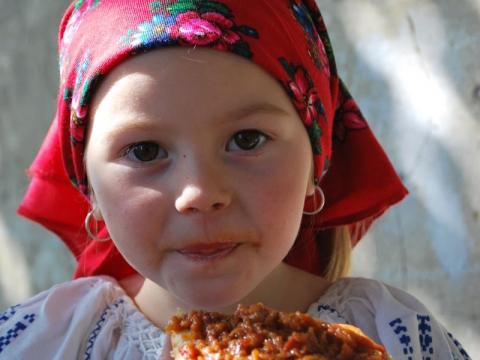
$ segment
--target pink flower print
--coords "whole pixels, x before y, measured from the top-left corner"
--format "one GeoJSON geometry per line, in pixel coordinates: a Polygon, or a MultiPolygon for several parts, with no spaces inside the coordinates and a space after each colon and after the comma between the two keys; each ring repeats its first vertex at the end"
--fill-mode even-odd
{"type": "Polygon", "coordinates": [[[216,47],[225,49],[241,40],[239,35],[231,30],[234,23],[221,14],[214,12],[208,12],[201,14],[191,11],[179,14],[176,19],[176,24],[169,28],[170,35],[175,39],[180,39],[190,44],[202,46],[212,44],[217,42],[216,47]]]}
{"type": "Polygon", "coordinates": [[[303,67],[290,62],[282,56],[279,61],[288,75],[289,79],[285,84],[287,92],[302,119],[308,133],[314,154],[318,155],[322,153],[322,148],[321,139],[323,131],[319,122],[320,118],[325,120],[325,110],[307,70],[303,67]]]}
{"type": "Polygon", "coordinates": [[[81,11],[81,8],[86,9],[83,11],[89,11],[93,9],[99,5],[100,1],[101,0],[77,0],[74,7],[74,12],[81,11]]]}
{"type": "Polygon", "coordinates": [[[334,123],[334,131],[335,137],[339,140],[343,142],[346,138],[347,134],[350,130],[360,130],[368,127],[368,126],[359,109],[353,98],[347,97],[344,101],[343,105],[337,111],[334,123]]]}
{"type": "Polygon", "coordinates": [[[367,124],[364,119],[360,112],[356,103],[352,98],[348,98],[345,102],[343,106],[344,110],[343,111],[343,121],[346,128],[351,129],[362,129],[367,127],[367,124]]]}
{"type": "Polygon", "coordinates": [[[294,102],[296,107],[303,115],[303,120],[305,125],[309,126],[318,119],[319,113],[319,102],[320,100],[315,89],[311,86],[308,75],[303,68],[298,68],[295,73],[294,80],[287,83],[294,96],[294,102]]]}

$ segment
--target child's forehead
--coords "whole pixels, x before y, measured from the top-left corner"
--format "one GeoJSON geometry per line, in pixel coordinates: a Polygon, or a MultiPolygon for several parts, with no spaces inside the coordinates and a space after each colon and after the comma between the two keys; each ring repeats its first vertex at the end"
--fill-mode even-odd
{"type": "MultiPolygon", "coordinates": [[[[208,48],[197,48],[172,47],[163,49],[156,50],[130,57],[113,68],[106,76],[107,79],[118,79],[134,75],[144,75],[151,78],[173,79],[180,82],[186,78],[191,82],[199,79],[210,78],[213,82],[218,74],[224,75],[228,78],[242,78],[246,73],[249,77],[248,82],[250,83],[253,78],[257,77],[263,79],[269,78],[272,82],[277,82],[276,79],[254,62],[245,59],[237,55],[208,48]]],[[[226,87],[231,82],[225,82],[226,87]]]]}
{"type": "Polygon", "coordinates": [[[285,108],[291,112],[295,111],[283,87],[269,74],[257,65],[238,56],[209,49],[200,49],[170,48],[139,55],[120,64],[105,77],[94,95],[93,102],[93,111],[97,108],[101,102],[117,107],[121,105],[139,110],[146,105],[156,106],[160,103],[167,103],[188,110],[200,111],[227,106],[223,111],[233,110],[237,108],[248,108],[242,112],[254,110],[267,111],[276,108],[285,108]]]}

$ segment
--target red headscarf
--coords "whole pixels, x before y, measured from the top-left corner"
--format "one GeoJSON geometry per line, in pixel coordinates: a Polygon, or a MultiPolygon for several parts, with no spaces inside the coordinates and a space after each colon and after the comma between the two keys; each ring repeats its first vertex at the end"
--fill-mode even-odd
{"type": "Polygon", "coordinates": [[[18,210],[20,214],[40,223],[60,236],[79,261],[75,277],[104,274],[120,279],[135,273],[115,247],[113,242],[96,242],[88,238],[83,225],[89,206],[87,181],[83,161],[90,100],[99,82],[114,67],[129,57],[166,46],[204,46],[242,56],[257,64],[280,82],[291,99],[310,136],[315,162],[315,175],[326,195],[326,206],[320,214],[304,218],[296,244],[286,258],[285,262],[317,274],[323,273],[322,250],[315,237],[321,230],[343,225],[350,225],[354,245],[374,220],[389,207],[403,198],[407,192],[352,98],[338,77],[331,46],[324,22],[314,0],[77,0],[67,10],[60,24],[59,35],[60,84],[56,115],[44,143],[29,170],[31,184],[18,210]]]}

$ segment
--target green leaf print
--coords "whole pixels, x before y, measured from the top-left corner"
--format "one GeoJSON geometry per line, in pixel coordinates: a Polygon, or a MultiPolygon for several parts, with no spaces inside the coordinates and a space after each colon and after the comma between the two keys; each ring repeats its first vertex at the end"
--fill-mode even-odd
{"type": "Polygon", "coordinates": [[[211,12],[215,12],[219,13],[228,18],[232,18],[233,16],[229,8],[225,5],[221,3],[213,1],[204,1],[206,2],[201,1],[200,3],[199,10],[200,13],[211,12]]]}
{"type": "Polygon", "coordinates": [[[191,11],[195,11],[197,8],[196,2],[191,0],[181,0],[173,4],[167,6],[167,10],[173,15],[177,15],[184,12],[191,11]]]}
{"type": "MultiPolygon", "coordinates": [[[[228,18],[232,18],[233,16],[229,8],[225,5],[219,2],[214,1],[196,0],[180,0],[176,2],[167,6],[166,8],[171,14],[176,15],[184,12],[191,11],[195,11],[201,14],[209,12],[215,12],[219,13],[228,18]]],[[[161,6],[159,2],[153,2],[151,5],[152,10],[157,12],[161,11],[161,6]]]]}
{"type": "Polygon", "coordinates": [[[314,154],[319,155],[323,152],[320,146],[320,139],[322,135],[322,131],[320,127],[318,126],[317,122],[313,122],[311,126],[307,127],[307,131],[311,140],[313,150],[314,154]]]}
{"type": "Polygon", "coordinates": [[[150,3],[150,9],[153,14],[157,14],[157,13],[161,12],[162,9],[161,4],[159,1],[155,1],[150,3]]]}
{"type": "Polygon", "coordinates": [[[253,37],[258,39],[259,38],[259,34],[258,33],[254,28],[244,25],[241,25],[236,27],[236,30],[248,36],[253,37]]]}
{"type": "Polygon", "coordinates": [[[74,6],[74,11],[77,11],[83,4],[85,0],[77,0],[77,1],[74,6]]]}
{"type": "Polygon", "coordinates": [[[237,54],[242,56],[248,59],[250,59],[253,55],[250,49],[248,44],[245,42],[240,42],[242,41],[235,43],[233,47],[232,46],[232,51],[237,54]]]}
{"type": "Polygon", "coordinates": [[[288,62],[285,58],[282,57],[278,59],[280,63],[281,63],[288,75],[289,75],[290,79],[294,79],[296,70],[294,66],[288,62]]]}
{"type": "Polygon", "coordinates": [[[94,89],[101,79],[102,78],[102,74],[101,73],[97,73],[92,77],[93,78],[87,79],[83,85],[80,100],[80,106],[85,107],[83,106],[87,106],[90,102],[93,93],[92,89],[94,89]]]}
{"type": "Polygon", "coordinates": [[[68,87],[67,86],[64,90],[63,100],[66,101],[71,101],[73,92],[73,89],[68,87]]]}
{"type": "MultiPolygon", "coordinates": [[[[74,6],[74,12],[78,10],[85,2],[85,0],[77,0],[77,1],[74,6]]],[[[89,5],[88,10],[89,10],[93,9],[98,6],[101,0],[95,0],[89,5]]]]}

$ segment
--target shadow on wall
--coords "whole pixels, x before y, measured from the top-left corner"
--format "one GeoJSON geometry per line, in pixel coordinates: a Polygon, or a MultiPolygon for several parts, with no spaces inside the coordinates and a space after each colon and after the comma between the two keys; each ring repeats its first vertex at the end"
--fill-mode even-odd
{"type": "Polygon", "coordinates": [[[15,210],[24,194],[29,180],[24,172],[33,159],[47,130],[52,117],[58,84],[56,52],[56,41],[58,24],[62,14],[71,1],[65,0],[49,0],[20,2],[15,0],[5,0],[1,2],[0,21],[0,34],[14,34],[3,38],[0,50],[0,248],[0,310],[22,300],[59,282],[64,281],[71,277],[73,260],[61,242],[52,234],[38,226],[16,215],[15,210]]]}
{"type": "Polygon", "coordinates": [[[29,273],[30,268],[27,262],[22,250],[19,245],[18,239],[15,239],[9,231],[2,215],[0,215],[0,249],[3,249],[0,253],[0,304],[11,304],[15,302],[19,299],[26,298],[30,296],[32,292],[29,273]]]}
{"type": "Polygon", "coordinates": [[[4,209],[0,209],[0,253],[0,311],[7,307],[18,303],[54,285],[70,279],[74,269],[74,259],[65,246],[58,238],[38,225],[18,217],[15,213],[15,209],[9,206],[4,209]]]}
{"type": "MultiPolygon", "coordinates": [[[[480,55],[480,0],[462,0],[460,7],[458,3],[447,0],[437,0],[435,3],[444,23],[445,43],[441,56],[441,60],[446,74],[450,80],[450,85],[455,87],[455,93],[461,95],[457,98],[464,103],[464,109],[471,112],[473,119],[480,123],[480,68],[478,60],[480,55]]],[[[477,170],[480,169],[480,162],[477,166],[477,170]]]]}

